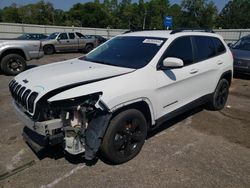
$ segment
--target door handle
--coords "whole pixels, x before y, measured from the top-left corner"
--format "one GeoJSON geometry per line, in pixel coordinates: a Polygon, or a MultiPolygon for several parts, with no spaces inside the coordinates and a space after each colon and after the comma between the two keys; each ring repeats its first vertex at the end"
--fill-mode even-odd
{"type": "Polygon", "coordinates": [[[196,69],[191,69],[190,74],[194,74],[198,72],[200,70],[196,69]]]}
{"type": "Polygon", "coordinates": [[[70,41],[67,41],[68,44],[70,41]]]}
{"type": "Polygon", "coordinates": [[[224,63],[222,61],[218,61],[217,63],[218,65],[222,65],[224,63]]]}

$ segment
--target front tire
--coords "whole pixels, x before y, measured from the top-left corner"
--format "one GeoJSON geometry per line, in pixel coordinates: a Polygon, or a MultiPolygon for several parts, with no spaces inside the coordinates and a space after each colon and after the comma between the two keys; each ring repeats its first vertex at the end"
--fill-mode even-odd
{"type": "Polygon", "coordinates": [[[51,45],[46,45],[46,47],[45,45],[43,49],[45,54],[48,55],[52,55],[55,51],[54,47],[51,45]]]}
{"type": "Polygon", "coordinates": [[[207,108],[214,111],[221,110],[223,109],[227,101],[228,96],[229,92],[229,84],[227,80],[225,79],[221,79],[218,84],[213,95],[207,105],[207,108]]]}
{"type": "Polygon", "coordinates": [[[1,63],[1,69],[5,74],[10,75],[16,75],[25,70],[26,68],[26,62],[24,58],[20,55],[16,54],[9,54],[5,56],[4,56],[1,63]]]}
{"type": "Polygon", "coordinates": [[[112,119],[105,135],[103,141],[101,148],[101,152],[106,160],[107,160],[113,164],[120,164],[128,161],[135,157],[140,151],[145,141],[147,134],[147,123],[143,114],[139,110],[133,109],[129,109],[118,114],[112,119]]]}

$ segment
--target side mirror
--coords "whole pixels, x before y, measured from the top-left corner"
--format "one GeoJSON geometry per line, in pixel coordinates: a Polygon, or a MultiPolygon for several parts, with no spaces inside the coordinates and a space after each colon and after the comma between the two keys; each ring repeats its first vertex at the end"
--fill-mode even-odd
{"type": "Polygon", "coordinates": [[[231,43],[229,43],[227,44],[229,48],[232,48],[233,44],[231,43]]]}
{"type": "Polygon", "coordinates": [[[169,57],[167,59],[166,57],[163,61],[163,67],[162,67],[163,69],[170,68],[179,68],[184,66],[183,60],[179,59],[180,58],[169,57]]]}

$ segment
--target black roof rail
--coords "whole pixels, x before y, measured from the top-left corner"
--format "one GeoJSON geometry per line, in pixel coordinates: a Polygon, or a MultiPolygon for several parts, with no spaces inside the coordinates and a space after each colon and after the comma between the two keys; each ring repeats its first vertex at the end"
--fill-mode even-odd
{"type": "Polygon", "coordinates": [[[176,29],[170,32],[172,33],[169,34],[173,34],[181,32],[204,32],[213,33],[215,32],[211,29],[207,29],[197,28],[178,28],[176,29]]]}

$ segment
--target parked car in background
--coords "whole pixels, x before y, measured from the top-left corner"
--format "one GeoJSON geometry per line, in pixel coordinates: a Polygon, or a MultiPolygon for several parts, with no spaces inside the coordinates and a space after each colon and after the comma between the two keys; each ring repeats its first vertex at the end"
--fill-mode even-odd
{"type": "Polygon", "coordinates": [[[13,40],[0,40],[0,67],[3,72],[8,75],[16,75],[26,69],[26,61],[28,61],[34,59],[38,59],[42,57],[43,57],[44,53],[42,49],[42,45],[40,41],[33,41],[25,40],[27,41],[13,40]]]}
{"type": "Polygon", "coordinates": [[[59,33],[61,32],[55,32],[57,33],[52,33],[46,40],[42,42],[44,52],[46,53],[44,54],[52,54],[55,52],[56,52],[77,51],[82,50],[86,52],[87,53],[97,46],[95,39],[91,38],[89,38],[78,32],[65,32],[59,33]]]}
{"type": "Polygon", "coordinates": [[[250,74],[250,35],[243,37],[234,44],[229,44],[230,47],[234,57],[234,71],[239,73],[250,74]]]}
{"type": "Polygon", "coordinates": [[[15,39],[22,40],[43,40],[47,38],[48,38],[48,36],[44,34],[34,33],[27,33],[23,34],[15,39]]]}
{"type": "Polygon", "coordinates": [[[91,38],[95,38],[97,41],[98,45],[99,45],[107,41],[109,39],[102,37],[104,36],[96,35],[87,35],[87,37],[91,38]]]}

